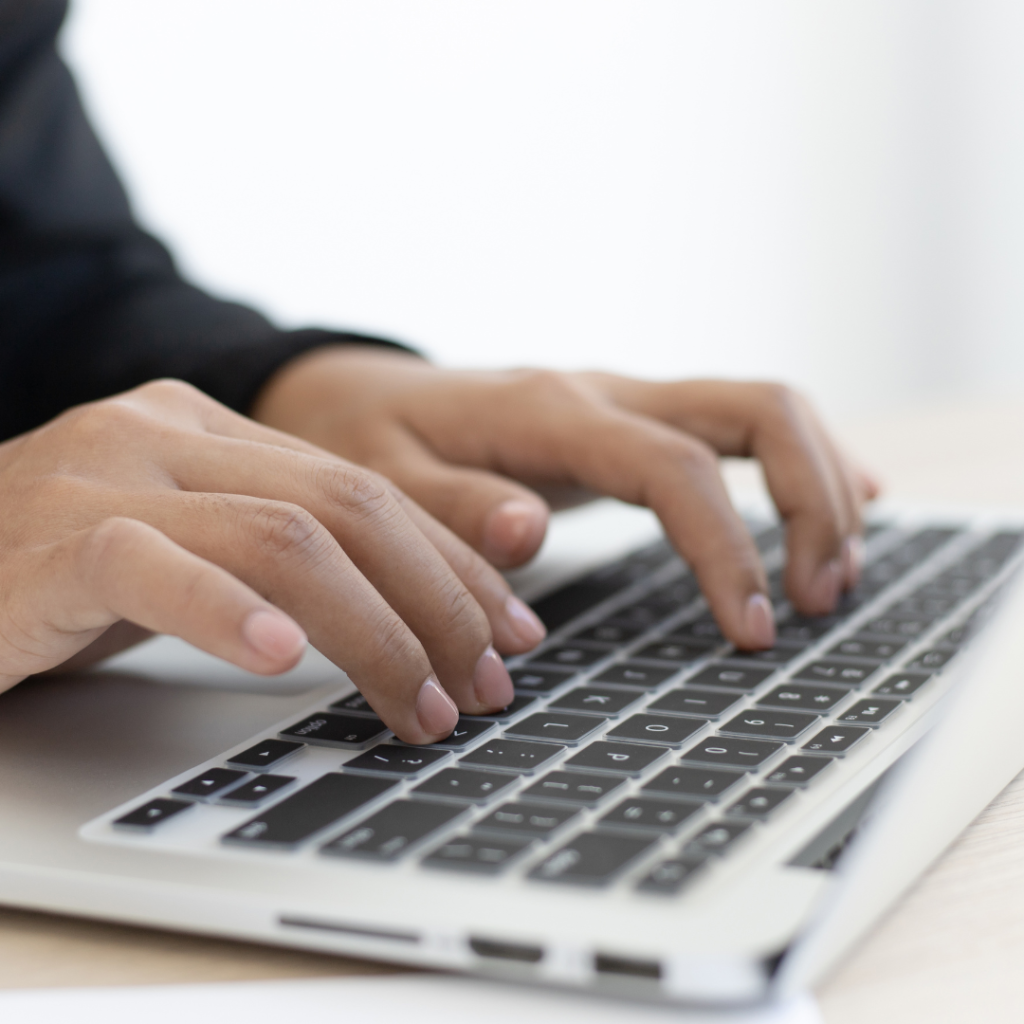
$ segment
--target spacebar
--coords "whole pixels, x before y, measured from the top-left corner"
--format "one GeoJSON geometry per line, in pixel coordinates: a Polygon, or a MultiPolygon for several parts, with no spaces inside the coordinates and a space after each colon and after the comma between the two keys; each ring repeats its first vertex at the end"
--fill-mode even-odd
{"type": "Polygon", "coordinates": [[[292,846],[305,840],[359,809],[396,785],[396,781],[336,773],[328,773],[223,837],[223,842],[249,845],[292,846]]]}

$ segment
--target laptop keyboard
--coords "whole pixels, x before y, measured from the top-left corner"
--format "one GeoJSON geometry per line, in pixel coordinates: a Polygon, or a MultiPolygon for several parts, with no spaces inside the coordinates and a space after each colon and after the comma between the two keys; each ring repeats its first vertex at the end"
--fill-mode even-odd
{"type": "Polygon", "coordinates": [[[1024,532],[1002,531],[982,535],[952,528],[902,530],[875,525],[868,531],[867,560],[861,581],[832,615],[808,619],[787,606],[781,584],[781,530],[766,524],[756,531],[778,616],[778,643],[771,651],[739,652],[725,642],[686,567],[664,542],[653,544],[564,587],[533,605],[550,632],[540,651],[508,660],[517,695],[511,705],[493,715],[461,718],[450,738],[426,748],[403,745],[391,735],[360,694],[348,694],[107,821],[113,829],[158,837],[168,822],[205,805],[250,809],[250,815],[218,837],[225,847],[274,852],[315,849],[325,857],[524,878],[536,883],[605,886],[628,873],[629,885],[646,894],[672,895],[828,774],[837,759],[885,736],[886,727],[955,657],[985,613],[1021,544],[1024,532]],[[288,771],[312,750],[327,747],[346,759],[311,780],[288,771]]]}

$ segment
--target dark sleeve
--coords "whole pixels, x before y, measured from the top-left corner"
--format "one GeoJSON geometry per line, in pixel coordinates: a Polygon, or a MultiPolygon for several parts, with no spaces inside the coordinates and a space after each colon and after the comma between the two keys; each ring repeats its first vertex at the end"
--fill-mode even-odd
{"type": "Polygon", "coordinates": [[[0,438],[10,437],[42,423],[72,405],[110,395],[157,377],[175,377],[188,381],[237,411],[247,411],[266,380],[288,360],[309,349],[335,343],[396,344],[382,339],[320,329],[280,331],[254,309],[215,298],[181,279],[165,246],[135,224],[125,192],[86,119],[73,80],[57,54],[54,42],[66,10],[66,0],[0,0],[0,438]]]}

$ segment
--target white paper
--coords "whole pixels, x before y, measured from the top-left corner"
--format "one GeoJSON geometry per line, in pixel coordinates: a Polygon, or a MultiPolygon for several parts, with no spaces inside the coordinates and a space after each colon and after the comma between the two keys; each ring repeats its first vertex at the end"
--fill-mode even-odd
{"type": "Polygon", "coordinates": [[[813,998],[805,995],[783,1005],[738,1012],[692,1011],[513,986],[442,975],[400,975],[379,977],[221,984],[30,990],[0,992],[0,1020],[15,1024],[228,1024],[232,1021],[376,1024],[383,1020],[431,1024],[651,1024],[823,1024],[813,998]]]}

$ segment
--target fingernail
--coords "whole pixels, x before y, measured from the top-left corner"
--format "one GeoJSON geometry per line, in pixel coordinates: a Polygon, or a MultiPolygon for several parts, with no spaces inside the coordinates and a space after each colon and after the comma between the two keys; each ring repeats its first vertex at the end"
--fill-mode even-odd
{"type": "Polygon", "coordinates": [[[819,614],[825,614],[833,609],[838,599],[843,579],[842,567],[839,559],[833,559],[819,569],[808,588],[808,597],[810,606],[819,614]]]}
{"type": "Polygon", "coordinates": [[[282,613],[265,609],[251,612],[244,621],[241,630],[243,637],[250,646],[260,654],[276,661],[280,661],[298,656],[307,644],[307,637],[303,630],[292,620],[282,613]]]}
{"type": "Polygon", "coordinates": [[[512,681],[501,659],[492,646],[488,647],[479,660],[474,671],[473,682],[476,697],[480,705],[490,710],[501,708],[509,704],[514,696],[512,681]]]}
{"type": "Polygon", "coordinates": [[[448,736],[456,726],[459,715],[457,707],[432,674],[425,681],[420,688],[416,704],[416,714],[421,727],[427,735],[448,736]]]}
{"type": "Polygon", "coordinates": [[[852,535],[844,541],[841,555],[842,571],[845,587],[850,588],[855,587],[860,578],[864,559],[864,541],[860,535],[852,535]]]}
{"type": "Polygon", "coordinates": [[[513,499],[502,503],[493,510],[488,518],[484,532],[484,540],[485,554],[492,554],[495,558],[517,553],[524,545],[530,532],[535,529],[538,512],[537,506],[525,501],[513,499]]]}
{"type": "Polygon", "coordinates": [[[767,649],[774,646],[776,638],[776,633],[773,613],[771,604],[768,598],[762,594],[754,594],[748,599],[746,611],[746,631],[752,647],[756,649],[767,649]]]}
{"type": "Polygon", "coordinates": [[[541,621],[532,610],[524,602],[514,595],[509,595],[505,605],[505,611],[514,632],[520,640],[531,648],[543,640],[546,635],[546,629],[541,621]]]}

